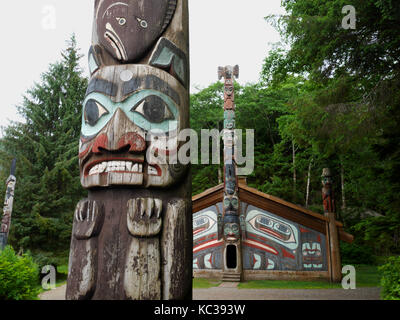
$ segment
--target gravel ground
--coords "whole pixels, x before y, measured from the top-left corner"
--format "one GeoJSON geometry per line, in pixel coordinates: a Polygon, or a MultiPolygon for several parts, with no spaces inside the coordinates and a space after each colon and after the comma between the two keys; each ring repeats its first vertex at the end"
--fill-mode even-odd
{"type": "MultiPolygon", "coordinates": [[[[221,286],[207,289],[193,289],[193,299],[196,300],[380,300],[380,288],[359,288],[355,290],[331,289],[237,289],[233,284],[222,284],[221,286]]],[[[53,290],[43,293],[39,296],[41,300],[64,300],[65,296],[66,284],[53,290]]]]}
{"type": "Polygon", "coordinates": [[[203,289],[195,289],[193,292],[193,299],[196,300],[380,300],[380,288],[360,288],[355,290],[333,289],[239,289],[235,288],[213,287],[215,288],[203,289]]]}

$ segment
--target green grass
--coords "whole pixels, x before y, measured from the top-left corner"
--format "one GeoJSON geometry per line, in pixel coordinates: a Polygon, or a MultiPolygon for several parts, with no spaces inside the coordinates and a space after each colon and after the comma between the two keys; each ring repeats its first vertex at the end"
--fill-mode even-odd
{"type": "MultiPolygon", "coordinates": [[[[330,282],[321,280],[322,281],[293,281],[271,280],[260,280],[258,281],[251,281],[240,283],[238,287],[240,289],[309,289],[323,289],[342,288],[340,283],[331,284],[330,282]]],[[[380,276],[376,266],[359,265],[355,266],[356,270],[356,287],[380,287],[380,276]]]]}
{"type": "Polygon", "coordinates": [[[357,274],[356,273],[357,285],[359,287],[379,287],[380,285],[381,276],[378,271],[378,266],[360,265],[356,265],[358,266],[355,266],[357,274]]]}
{"type": "Polygon", "coordinates": [[[217,280],[209,279],[198,278],[194,278],[193,281],[193,288],[196,289],[203,289],[208,288],[215,287],[221,284],[221,281],[217,280]]]}

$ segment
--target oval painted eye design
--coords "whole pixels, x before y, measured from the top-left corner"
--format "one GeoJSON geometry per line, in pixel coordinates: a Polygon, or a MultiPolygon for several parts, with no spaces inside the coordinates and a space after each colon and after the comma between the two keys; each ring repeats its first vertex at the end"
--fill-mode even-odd
{"type": "Polygon", "coordinates": [[[169,109],[166,103],[160,97],[153,95],[147,97],[141,101],[130,110],[135,111],[143,116],[149,121],[153,123],[161,123],[167,120],[171,120],[175,119],[173,115],[169,109]]]}
{"type": "Polygon", "coordinates": [[[231,205],[233,209],[237,210],[238,208],[238,199],[236,197],[228,198],[230,197],[225,197],[224,200],[224,206],[225,208],[229,208],[231,205]]]}
{"type": "Polygon", "coordinates": [[[126,18],[120,17],[118,17],[116,18],[119,24],[120,25],[122,26],[126,24],[127,21],[126,18]]]}
{"type": "Polygon", "coordinates": [[[238,209],[238,199],[235,197],[233,197],[231,201],[232,205],[234,209],[238,209]]]}
{"type": "Polygon", "coordinates": [[[85,122],[91,126],[94,126],[103,115],[108,114],[108,112],[101,104],[96,101],[92,99],[88,100],[85,106],[84,112],[84,116],[85,122]]]}
{"type": "Polygon", "coordinates": [[[230,202],[231,203],[229,198],[225,198],[224,201],[224,207],[227,208],[230,206],[230,202]]]}

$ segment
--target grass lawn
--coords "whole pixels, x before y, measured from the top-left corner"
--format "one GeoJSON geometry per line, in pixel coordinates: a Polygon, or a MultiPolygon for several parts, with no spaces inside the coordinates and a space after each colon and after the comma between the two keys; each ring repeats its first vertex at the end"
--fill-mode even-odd
{"type": "MultiPolygon", "coordinates": [[[[326,281],[292,281],[270,280],[260,280],[258,281],[251,281],[240,283],[238,287],[240,289],[264,289],[268,288],[271,289],[321,289],[342,288],[341,283],[333,284],[326,281]]],[[[359,265],[355,266],[356,270],[356,287],[380,287],[380,276],[376,266],[359,265]]]]}
{"type": "Polygon", "coordinates": [[[205,289],[218,286],[221,284],[221,281],[217,280],[209,279],[197,278],[193,278],[193,289],[205,289]]]}

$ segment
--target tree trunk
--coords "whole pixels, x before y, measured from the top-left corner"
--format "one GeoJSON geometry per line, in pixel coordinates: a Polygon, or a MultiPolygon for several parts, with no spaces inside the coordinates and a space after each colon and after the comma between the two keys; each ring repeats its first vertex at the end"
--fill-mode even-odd
{"type": "Polygon", "coordinates": [[[342,210],[346,209],[346,203],[345,188],[344,173],[344,169],[343,162],[341,162],[341,183],[342,199],[342,210]]]}
{"type": "Polygon", "coordinates": [[[310,189],[311,175],[311,171],[313,160],[313,158],[312,157],[309,163],[307,179],[307,183],[306,196],[306,208],[310,207],[309,206],[309,201],[310,189]]]}
{"type": "Polygon", "coordinates": [[[218,184],[222,184],[223,183],[222,170],[220,166],[218,168],[218,184]]]}
{"type": "Polygon", "coordinates": [[[296,164],[296,150],[294,140],[292,140],[292,150],[293,168],[293,191],[295,194],[297,181],[296,164]]]}

